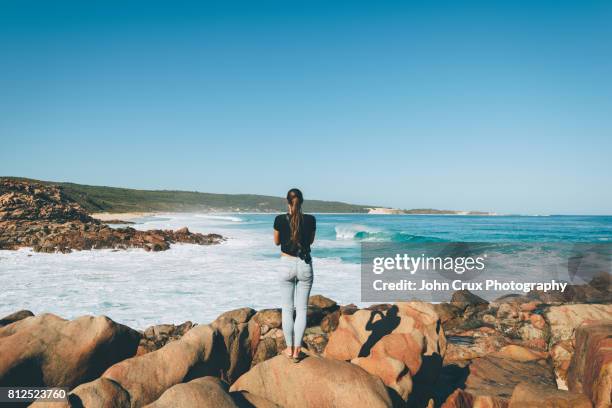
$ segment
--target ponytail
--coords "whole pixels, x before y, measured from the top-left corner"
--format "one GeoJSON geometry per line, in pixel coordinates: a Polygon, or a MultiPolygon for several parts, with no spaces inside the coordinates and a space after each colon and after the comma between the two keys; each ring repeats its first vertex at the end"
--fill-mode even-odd
{"type": "Polygon", "coordinates": [[[302,218],[302,211],[301,207],[303,202],[303,196],[300,190],[296,188],[292,188],[287,194],[287,200],[290,210],[290,218],[291,236],[290,241],[297,247],[301,246],[300,239],[300,230],[302,218]]]}

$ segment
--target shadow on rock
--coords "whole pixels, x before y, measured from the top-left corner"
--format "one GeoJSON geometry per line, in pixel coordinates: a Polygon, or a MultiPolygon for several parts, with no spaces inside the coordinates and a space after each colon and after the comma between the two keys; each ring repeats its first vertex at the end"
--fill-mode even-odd
{"type": "Polygon", "coordinates": [[[398,315],[398,308],[395,304],[384,314],[380,311],[372,311],[369,319],[365,327],[366,330],[371,331],[370,335],[359,351],[358,357],[367,357],[370,353],[372,347],[381,339],[392,332],[399,326],[401,319],[398,315]],[[381,318],[375,322],[373,321],[377,314],[381,318]]]}

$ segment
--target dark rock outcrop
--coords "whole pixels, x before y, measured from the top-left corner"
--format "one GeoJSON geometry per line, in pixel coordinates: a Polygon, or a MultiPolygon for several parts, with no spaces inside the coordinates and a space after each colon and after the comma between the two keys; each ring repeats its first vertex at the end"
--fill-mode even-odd
{"type": "Polygon", "coordinates": [[[20,310],[20,311],[10,314],[0,319],[0,327],[2,327],[12,323],[34,315],[31,311],[27,310],[20,310]]]}
{"type": "Polygon", "coordinates": [[[81,206],[64,195],[61,188],[57,186],[7,179],[0,179],[0,249],[17,249],[23,247],[31,247],[37,252],[69,252],[73,250],[142,248],[148,251],[157,251],[166,250],[174,243],[187,243],[203,245],[220,243],[223,239],[219,234],[208,234],[192,233],[186,228],[175,230],[159,230],[141,231],[130,227],[113,229],[104,223],[91,217],[81,206]]]}
{"type": "Polygon", "coordinates": [[[141,339],[137,354],[140,355],[148,353],[159,349],[168,343],[179,339],[189,330],[194,326],[192,322],[188,321],[179,325],[165,324],[151,326],[144,330],[142,339],[141,339]]]}

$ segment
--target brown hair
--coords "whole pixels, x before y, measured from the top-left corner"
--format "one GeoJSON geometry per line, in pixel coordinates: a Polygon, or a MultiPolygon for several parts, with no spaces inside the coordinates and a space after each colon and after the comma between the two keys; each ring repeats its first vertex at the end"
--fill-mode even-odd
{"type": "Polygon", "coordinates": [[[298,247],[301,246],[299,236],[302,218],[302,211],[301,207],[303,202],[303,196],[301,191],[297,188],[293,188],[288,191],[287,196],[287,200],[290,210],[291,242],[298,247]]]}

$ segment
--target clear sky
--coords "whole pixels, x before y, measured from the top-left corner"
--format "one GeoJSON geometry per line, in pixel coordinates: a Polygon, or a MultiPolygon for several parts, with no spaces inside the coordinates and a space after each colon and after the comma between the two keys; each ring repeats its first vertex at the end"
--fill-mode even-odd
{"type": "Polygon", "coordinates": [[[6,1],[0,3],[0,174],[52,180],[140,188],[283,195],[289,187],[301,186],[306,197],[409,208],[425,207],[537,214],[612,214],[612,1],[400,1],[193,1],[6,1]]]}

